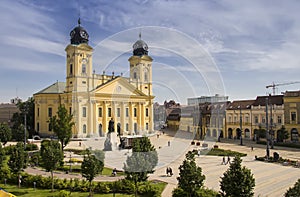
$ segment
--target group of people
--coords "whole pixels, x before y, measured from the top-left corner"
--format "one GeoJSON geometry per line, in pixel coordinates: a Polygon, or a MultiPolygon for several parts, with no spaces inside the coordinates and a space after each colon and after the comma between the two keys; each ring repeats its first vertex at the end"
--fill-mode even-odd
{"type": "Polygon", "coordinates": [[[230,158],[231,157],[227,156],[227,162],[225,157],[224,155],[222,161],[221,165],[225,164],[223,165],[225,165],[229,163],[230,165],[230,158]]]}
{"type": "Polygon", "coordinates": [[[170,176],[168,175],[172,176],[173,175],[172,168],[171,167],[167,167],[166,172],[167,176],[170,176]]]}

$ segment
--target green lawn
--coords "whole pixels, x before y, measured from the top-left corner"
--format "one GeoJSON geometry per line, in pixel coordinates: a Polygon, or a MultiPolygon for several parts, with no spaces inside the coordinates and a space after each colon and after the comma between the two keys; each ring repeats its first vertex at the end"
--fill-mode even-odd
{"type": "MultiPolygon", "coordinates": [[[[54,197],[58,196],[59,192],[60,191],[51,192],[51,190],[47,189],[42,189],[24,188],[20,188],[20,190],[17,186],[7,185],[0,184],[0,187],[9,192],[17,196],[28,197],[33,197],[31,196],[38,197],[54,197]]],[[[84,192],[72,192],[71,195],[71,197],[86,197],[88,196],[88,192],[82,193],[84,192]]],[[[109,197],[113,196],[113,194],[94,194],[94,197],[109,197]]],[[[120,196],[129,197],[133,195],[121,194],[116,194],[117,197],[122,197],[120,196]]]]}

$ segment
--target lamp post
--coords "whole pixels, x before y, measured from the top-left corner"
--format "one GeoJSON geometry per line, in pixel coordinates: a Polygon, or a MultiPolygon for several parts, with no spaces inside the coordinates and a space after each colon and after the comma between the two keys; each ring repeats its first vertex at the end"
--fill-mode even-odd
{"type": "Polygon", "coordinates": [[[26,149],[26,134],[27,120],[27,111],[26,107],[27,107],[25,103],[24,116],[24,149],[26,149]]]}
{"type": "Polygon", "coordinates": [[[241,106],[239,106],[240,112],[240,145],[243,145],[242,132],[242,119],[241,106]]]}
{"type": "Polygon", "coordinates": [[[266,99],[266,137],[267,141],[266,152],[267,159],[269,159],[270,154],[269,145],[269,131],[268,116],[268,96],[266,99]]]}

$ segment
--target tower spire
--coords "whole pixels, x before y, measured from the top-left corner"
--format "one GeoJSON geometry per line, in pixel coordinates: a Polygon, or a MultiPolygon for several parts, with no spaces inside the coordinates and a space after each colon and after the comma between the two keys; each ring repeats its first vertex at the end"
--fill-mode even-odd
{"type": "Polygon", "coordinates": [[[81,24],[80,16],[79,15],[78,22],[79,27],[81,24]]]}

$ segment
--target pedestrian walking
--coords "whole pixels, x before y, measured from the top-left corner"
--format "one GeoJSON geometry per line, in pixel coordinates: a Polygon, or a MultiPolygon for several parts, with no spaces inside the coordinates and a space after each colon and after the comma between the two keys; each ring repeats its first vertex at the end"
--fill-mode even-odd
{"type": "Polygon", "coordinates": [[[167,177],[169,174],[169,167],[167,167],[166,172],[167,177]]]}
{"type": "Polygon", "coordinates": [[[169,172],[171,177],[173,174],[172,169],[173,168],[169,167],[169,172]]]}
{"type": "Polygon", "coordinates": [[[254,148],[252,147],[254,146],[251,146],[251,150],[252,152],[254,148]]]}
{"type": "Polygon", "coordinates": [[[230,165],[230,157],[228,155],[227,159],[227,163],[225,164],[229,163],[230,165]]]}
{"type": "Polygon", "coordinates": [[[226,164],[225,157],[224,155],[222,161],[221,165],[225,164],[224,165],[226,164]]]}
{"type": "Polygon", "coordinates": [[[170,146],[170,141],[168,141],[168,146],[170,146]]]}

